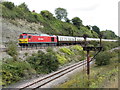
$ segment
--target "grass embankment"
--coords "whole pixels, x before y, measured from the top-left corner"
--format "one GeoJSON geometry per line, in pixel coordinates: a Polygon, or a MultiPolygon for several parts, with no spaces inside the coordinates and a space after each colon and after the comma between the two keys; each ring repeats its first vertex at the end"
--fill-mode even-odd
{"type": "MultiPolygon", "coordinates": [[[[110,63],[108,65],[98,66],[95,64],[91,67],[90,72],[89,87],[90,88],[118,88],[118,54],[120,51],[120,50],[116,50],[112,52],[109,52],[110,55],[112,55],[110,59],[110,63]]],[[[88,88],[88,81],[87,77],[86,72],[84,69],[83,71],[76,74],[70,78],[70,80],[64,83],[59,85],[60,86],[55,86],[58,88],[88,88]]]]}
{"type": "Polygon", "coordinates": [[[13,43],[8,47],[7,52],[7,53],[13,57],[14,58],[10,58],[6,60],[3,60],[2,66],[2,70],[0,71],[2,74],[2,85],[5,86],[18,82],[18,81],[31,78],[33,76],[39,75],[41,74],[45,74],[55,71],[60,67],[58,66],[62,66],[72,62],[76,62],[84,59],[85,58],[84,53],[84,51],[83,51],[81,46],[78,45],[69,47],[70,48],[66,48],[66,47],[58,49],[56,52],[51,48],[46,49],[46,53],[45,53],[41,51],[36,52],[38,53],[34,53],[31,55],[27,55],[27,53],[25,53],[26,59],[27,60],[22,60],[16,57],[18,57],[19,53],[16,52],[17,49],[14,47],[12,46],[14,45],[13,43]],[[83,56],[80,56],[81,55],[83,56]]]}
{"type": "MultiPolygon", "coordinates": [[[[12,58],[10,58],[2,60],[2,70],[0,71],[2,74],[1,73],[0,77],[2,77],[2,84],[3,86],[10,85],[10,84],[18,82],[18,81],[31,78],[33,76],[39,75],[42,74],[46,74],[55,71],[60,67],[62,66],[62,67],[69,64],[70,63],[74,63],[85,59],[86,54],[83,50],[81,46],[77,45],[73,46],[71,46],[68,48],[64,47],[54,51],[53,48],[48,48],[45,53],[41,51],[36,52],[38,53],[33,53],[32,55],[28,55],[28,53],[24,53],[26,58],[27,59],[18,58],[19,54],[17,50],[17,48],[14,43],[10,42],[8,47],[7,52],[12,58]]],[[[109,46],[107,45],[109,48],[110,50],[113,47],[117,46],[117,43],[114,43],[114,44],[111,42],[109,46]]],[[[108,49],[107,47],[106,49],[108,49]]],[[[105,61],[104,63],[106,63],[105,61]]]]}

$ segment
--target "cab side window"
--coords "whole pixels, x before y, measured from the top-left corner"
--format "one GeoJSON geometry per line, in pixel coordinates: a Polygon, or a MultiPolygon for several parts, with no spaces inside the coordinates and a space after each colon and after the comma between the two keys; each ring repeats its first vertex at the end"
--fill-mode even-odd
{"type": "Polygon", "coordinates": [[[28,36],[28,38],[32,38],[32,36],[28,36]]]}
{"type": "Polygon", "coordinates": [[[51,41],[54,42],[54,37],[53,38],[52,36],[51,41]]]}

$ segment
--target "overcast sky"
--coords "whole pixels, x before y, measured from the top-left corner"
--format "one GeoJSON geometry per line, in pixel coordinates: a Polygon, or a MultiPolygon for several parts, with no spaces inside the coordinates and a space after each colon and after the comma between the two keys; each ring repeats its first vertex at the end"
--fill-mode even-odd
{"type": "Polygon", "coordinates": [[[118,36],[118,1],[120,1],[120,0],[7,0],[13,2],[14,2],[15,5],[18,5],[24,2],[28,5],[28,7],[31,11],[34,10],[38,13],[41,13],[39,12],[43,10],[47,10],[50,11],[53,15],[55,10],[55,9],[59,7],[64,8],[67,10],[68,14],[68,18],[71,19],[77,16],[78,17],[82,20],[84,25],[93,25],[91,26],[95,25],[99,27],[101,31],[104,30],[110,30],[114,31],[118,36]]]}

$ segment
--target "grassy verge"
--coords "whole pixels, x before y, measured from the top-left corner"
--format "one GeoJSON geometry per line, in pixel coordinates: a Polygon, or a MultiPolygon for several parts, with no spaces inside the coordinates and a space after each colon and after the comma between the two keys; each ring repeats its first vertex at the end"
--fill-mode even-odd
{"type": "MultiPolygon", "coordinates": [[[[101,66],[97,66],[94,64],[91,68],[89,83],[89,88],[117,88],[118,86],[118,56],[117,52],[119,52],[120,50],[119,51],[115,51],[113,52],[114,54],[112,58],[110,60],[110,64],[101,66]]],[[[56,87],[59,88],[88,88],[88,81],[87,77],[86,72],[84,69],[83,71],[78,73],[73,76],[71,76],[69,81],[66,82],[55,87],[56,89],[56,87]]]]}

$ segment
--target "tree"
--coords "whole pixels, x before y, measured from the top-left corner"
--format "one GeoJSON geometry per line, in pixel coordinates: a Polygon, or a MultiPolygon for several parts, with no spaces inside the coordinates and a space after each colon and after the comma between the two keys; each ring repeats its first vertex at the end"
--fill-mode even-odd
{"type": "Polygon", "coordinates": [[[74,17],[72,20],[73,24],[79,29],[80,29],[80,27],[82,24],[82,20],[78,17],[74,17]]]}
{"type": "Polygon", "coordinates": [[[105,52],[101,52],[94,58],[96,59],[95,64],[98,66],[108,65],[110,63],[110,59],[112,54],[113,53],[109,52],[103,51],[105,52]]]}
{"type": "Polygon", "coordinates": [[[100,30],[99,27],[95,26],[92,26],[92,30],[96,32],[98,34],[100,34],[100,30]]]}
{"type": "Polygon", "coordinates": [[[86,28],[90,30],[91,29],[89,25],[86,25],[86,28]]]}
{"type": "Polygon", "coordinates": [[[29,12],[29,10],[26,4],[25,5],[25,1],[24,3],[20,4],[18,7],[25,11],[29,12]]]}
{"type": "Polygon", "coordinates": [[[41,15],[49,19],[52,19],[53,18],[53,14],[51,13],[47,10],[43,10],[42,12],[41,10],[41,15]]]}
{"type": "Polygon", "coordinates": [[[6,7],[11,10],[15,7],[14,3],[10,2],[2,2],[2,4],[6,7]]]}
{"type": "Polygon", "coordinates": [[[113,39],[117,37],[117,36],[114,32],[110,30],[105,30],[107,31],[101,31],[101,33],[103,36],[103,38],[108,39],[113,39]]]}
{"type": "Polygon", "coordinates": [[[70,23],[70,20],[67,18],[64,20],[69,23],[70,23]]]}
{"type": "Polygon", "coordinates": [[[66,9],[62,8],[56,8],[55,10],[56,18],[60,20],[64,19],[66,22],[67,17],[67,13],[66,9]]]}

